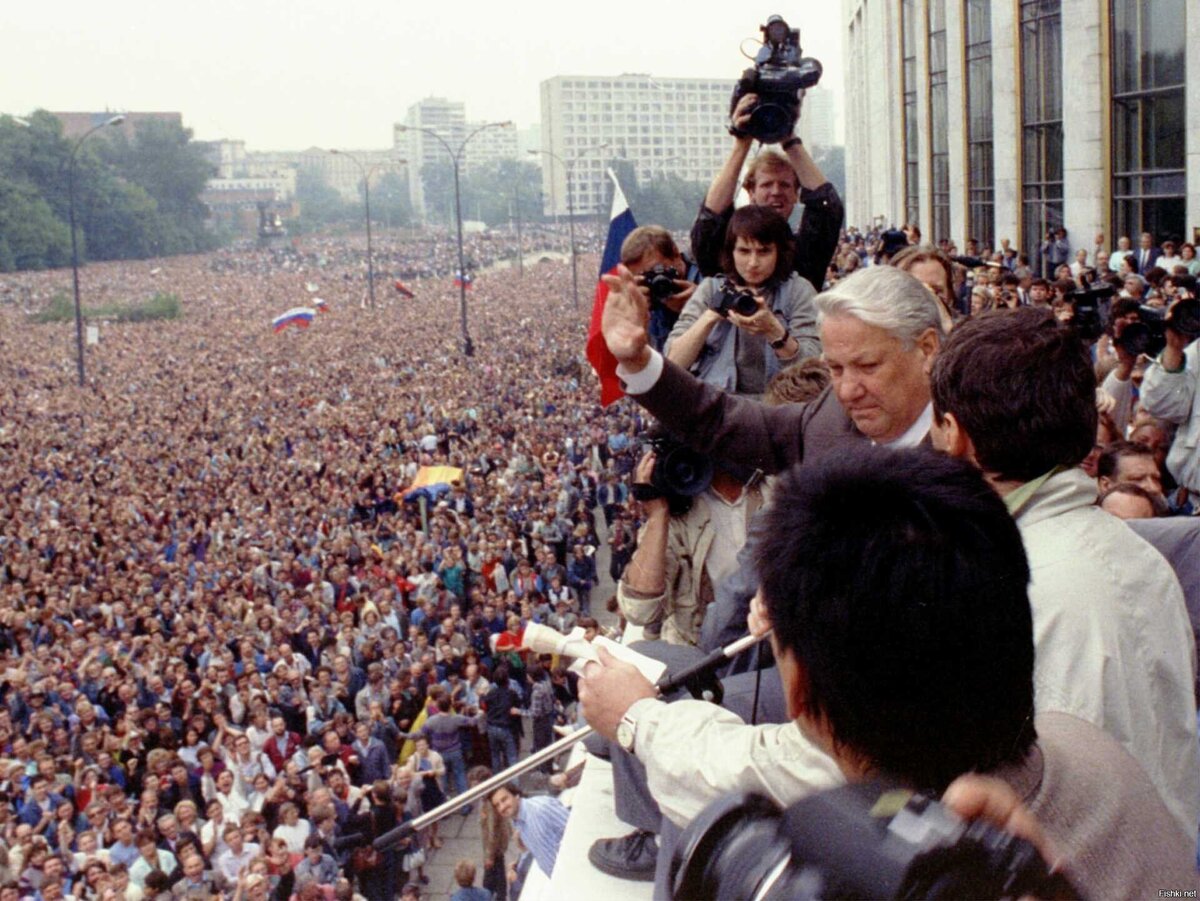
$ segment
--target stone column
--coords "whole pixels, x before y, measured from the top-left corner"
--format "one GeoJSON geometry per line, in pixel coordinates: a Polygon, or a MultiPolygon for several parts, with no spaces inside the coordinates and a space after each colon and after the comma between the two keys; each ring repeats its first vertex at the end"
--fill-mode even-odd
{"type": "Polygon", "coordinates": [[[1020,248],[1019,233],[1022,179],[1018,167],[1021,132],[1019,49],[1017,43],[1017,0],[997,0],[991,6],[994,173],[995,211],[995,240],[998,248],[1002,239],[1008,238],[1014,248],[1020,248]]]}
{"type": "Polygon", "coordinates": [[[1109,124],[1111,111],[1103,106],[1103,79],[1109,78],[1109,61],[1104,57],[1101,18],[1108,14],[1105,0],[1061,0],[1064,172],[1064,218],[1072,251],[1087,248],[1090,262],[1096,233],[1104,230],[1106,198],[1110,196],[1110,160],[1106,158],[1103,131],[1109,124]]]}

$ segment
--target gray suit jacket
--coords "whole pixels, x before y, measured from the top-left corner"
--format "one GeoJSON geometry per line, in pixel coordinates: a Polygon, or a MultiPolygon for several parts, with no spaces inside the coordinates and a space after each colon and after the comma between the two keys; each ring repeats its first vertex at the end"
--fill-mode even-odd
{"type": "MultiPolygon", "coordinates": [[[[651,390],[634,398],[661,421],[663,425],[688,444],[710,456],[757,468],[765,474],[777,473],[805,461],[810,462],[840,448],[868,440],[855,427],[829,387],[812,402],[771,407],[756,401],[729,394],[703,383],[669,361],[664,361],[663,375],[651,390]]],[[[705,652],[724,646],[746,634],[746,621],[750,601],[758,588],[754,562],[762,520],[757,514],[750,524],[747,541],[739,552],[737,570],[714,587],[714,599],[707,609],[701,629],[700,646],[705,652]]],[[[732,664],[727,672],[741,672],[753,665],[757,647],[732,664]]]]}
{"type": "Polygon", "coordinates": [[[634,398],[672,432],[692,447],[717,459],[754,467],[766,474],[777,473],[805,460],[811,461],[847,443],[866,440],[853,424],[829,387],[812,402],[771,407],[753,400],[728,394],[702,382],[671,362],[665,360],[662,376],[651,390],[634,398]]]}

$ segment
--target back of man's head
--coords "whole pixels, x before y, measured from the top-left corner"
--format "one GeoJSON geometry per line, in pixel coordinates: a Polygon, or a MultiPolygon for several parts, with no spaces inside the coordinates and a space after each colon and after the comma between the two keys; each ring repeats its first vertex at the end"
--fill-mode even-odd
{"type": "Polygon", "coordinates": [[[931,384],[934,413],[940,423],[950,413],[972,443],[976,465],[1001,481],[1028,482],[1058,467],[1075,467],[1091,452],[1096,434],[1095,379],[1088,349],[1073,331],[1058,324],[1050,310],[1029,307],[984,315],[956,326],[934,361],[931,384]]]}
{"type": "Polygon", "coordinates": [[[802,668],[803,706],[808,719],[828,726],[834,746],[913,786],[939,791],[964,771],[986,771],[1022,757],[1036,736],[1032,721],[1034,650],[1031,613],[1026,592],[1029,572],[1020,535],[1002,500],[970,465],[925,450],[893,451],[864,444],[787,473],[777,485],[757,559],[762,588],[777,641],[802,668]]]}

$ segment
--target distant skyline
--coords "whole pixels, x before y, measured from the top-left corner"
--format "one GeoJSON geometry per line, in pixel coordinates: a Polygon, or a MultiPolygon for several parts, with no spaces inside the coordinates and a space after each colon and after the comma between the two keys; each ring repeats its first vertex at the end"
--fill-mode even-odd
{"type": "Polygon", "coordinates": [[[198,140],[241,139],[250,150],[298,150],[310,147],[384,148],[392,145],[392,126],[412,103],[433,95],[464,102],[469,120],[512,120],[521,129],[540,123],[540,82],[557,75],[613,75],[631,71],[664,77],[735,78],[752,63],[739,52],[742,43],[752,56],[765,17],[778,12],[800,31],[804,53],[822,60],[825,72],[821,85],[834,92],[836,138],[842,135],[842,38],[839,3],[806,4],[799,10],[780,4],[662,4],[617,0],[591,6],[536,0],[515,7],[470,0],[454,5],[369,0],[338,7],[306,0],[262,0],[249,4],[217,0],[193,8],[135,0],[35,4],[16,0],[7,7],[0,35],[0,112],[22,116],[39,107],[59,111],[178,110],[198,140]]]}

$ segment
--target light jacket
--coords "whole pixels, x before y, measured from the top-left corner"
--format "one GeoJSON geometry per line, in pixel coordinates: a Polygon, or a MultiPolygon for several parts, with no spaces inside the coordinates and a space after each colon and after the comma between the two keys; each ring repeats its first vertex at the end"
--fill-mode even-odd
{"type": "Polygon", "coordinates": [[[1169,374],[1157,360],[1146,369],[1141,389],[1140,402],[1150,414],[1179,426],[1166,460],[1167,468],[1179,484],[1187,488],[1194,500],[1200,497],[1200,391],[1196,390],[1200,377],[1200,342],[1192,342],[1184,351],[1184,371],[1169,374]]]}

